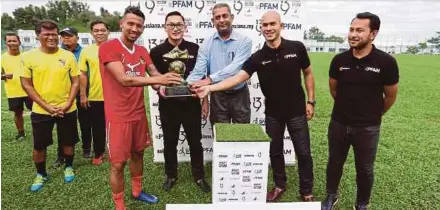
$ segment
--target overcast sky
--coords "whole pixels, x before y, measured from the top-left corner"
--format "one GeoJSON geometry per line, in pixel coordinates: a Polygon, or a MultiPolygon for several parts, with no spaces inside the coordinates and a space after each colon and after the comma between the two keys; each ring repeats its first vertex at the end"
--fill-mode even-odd
{"type": "MultiPolygon", "coordinates": [[[[306,27],[317,26],[328,35],[332,34],[341,36],[345,36],[350,22],[356,13],[367,11],[375,13],[381,18],[382,23],[379,35],[383,39],[400,39],[400,38],[420,41],[428,38],[434,36],[435,31],[440,31],[440,0],[425,0],[419,1],[397,0],[380,1],[378,0],[369,1],[349,0],[342,1],[332,0],[303,0],[305,10],[304,23],[306,27]]],[[[81,0],[87,2],[92,10],[99,14],[99,9],[102,5],[111,12],[116,11],[121,11],[129,4],[129,0],[112,0],[108,1],[88,0],[81,0]]],[[[10,14],[17,8],[25,6],[31,3],[39,6],[44,4],[48,1],[42,0],[31,0],[33,1],[17,0],[13,1],[7,0],[1,0],[1,13],[6,12],[10,14]]],[[[132,2],[137,2],[137,0],[132,0],[132,2]]]]}

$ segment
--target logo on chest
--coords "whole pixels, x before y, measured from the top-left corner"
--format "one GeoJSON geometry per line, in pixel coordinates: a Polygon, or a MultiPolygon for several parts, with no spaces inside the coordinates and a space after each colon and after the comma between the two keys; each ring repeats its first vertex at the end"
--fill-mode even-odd
{"type": "Polygon", "coordinates": [[[380,73],[380,69],[378,68],[371,67],[367,67],[366,66],[365,71],[369,71],[377,73],[380,73]]]}
{"type": "Polygon", "coordinates": [[[297,56],[297,54],[288,54],[284,56],[285,59],[294,58],[298,57],[297,56]]]}
{"type": "Polygon", "coordinates": [[[139,69],[144,63],[145,65],[145,61],[143,57],[140,57],[140,61],[138,63],[134,64],[130,63],[124,65],[130,70],[125,72],[127,76],[135,77],[136,76],[141,76],[141,69],[139,69]]]}

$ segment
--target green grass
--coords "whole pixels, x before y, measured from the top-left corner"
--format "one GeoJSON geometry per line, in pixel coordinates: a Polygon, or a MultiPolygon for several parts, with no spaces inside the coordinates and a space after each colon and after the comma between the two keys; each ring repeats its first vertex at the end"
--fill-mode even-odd
{"type": "Polygon", "coordinates": [[[235,124],[233,125],[231,124],[220,123],[215,125],[216,141],[221,142],[259,142],[270,141],[270,139],[264,131],[260,125],[254,124],[235,124]]]}
{"type": "MultiPolygon", "coordinates": [[[[439,109],[440,99],[439,91],[440,87],[440,56],[421,56],[399,55],[397,59],[399,64],[401,77],[397,102],[384,117],[375,169],[375,181],[371,203],[371,210],[424,209],[440,209],[440,113],[439,109]]],[[[13,138],[16,133],[12,115],[7,109],[7,101],[2,91],[2,113],[1,202],[3,209],[112,209],[112,204],[110,188],[108,182],[109,164],[105,163],[102,167],[95,167],[81,157],[81,148],[79,144],[74,164],[78,175],[76,180],[70,184],[63,184],[62,170],[47,168],[51,178],[40,193],[30,193],[29,188],[35,173],[31,157],[32,140],[29,136],[24,142],[16,142],[13,138]]],[[[314,163],[315,181],[314,194],[320,199],[325,198],[325,172],[328,152],[326,135],[332,107],[332,102],[328,89],[328,66],[334,54],[310,54],[316,80],[316,91],[317,99],[316,116],[310,123],[312,141],[311,146],[314,163]]],[[[161,188],[164,177],[163,164],[153,164],[153,148],[146,150],[145,158],[144,189],[158,195],[161,200],[159,204],[150,207],[130,199],[130,187],[126,178],[126,201],[129,209],[164,209],[166,203],[211,203],[211,195],[202,194],[191,179],[190,165],[186,163],[179,165],[179,179],[177,185],[167,194],[161,188]]],[[[354,159],[351,151],[345,166],[340,188],[341,200],[336,209],[350,209],[354,202],[356,193],[354,159]]],[[[299,201],[298,194],[298,180],[297,167],[288,167],[288,189],[282,199],[283,202],[299,201]]],[[[48,166],[55,160],[55,146],[48,149],[48,166]]],[[[32,136],[28,115],[25,119],[27,135],[32,136]]],[[[211,177],[211,165],[206,164],[206,177],[210,183],[211,177]]],[[[273,186],[271,172],[269,172],[269,188],[273,186]]]]}

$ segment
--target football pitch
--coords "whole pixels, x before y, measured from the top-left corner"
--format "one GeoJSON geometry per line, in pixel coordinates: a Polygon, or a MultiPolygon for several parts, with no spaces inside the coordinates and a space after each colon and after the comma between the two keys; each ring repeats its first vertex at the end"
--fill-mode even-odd
{"type": "MultiPolygon", "coordinates": [[[[411,209],[440,210],[440,56],[431,56],[396,55],[400,71],[399,90],[396,103],[384,117],[375,167],[375,180],[370,209],[383,210],[411,209]]],[[[14,138],[16,131],[13,119],[13,113],[8,111],[7,99],[2,88],[1,129],[1,205],[3,209],[69,209],[100,210],[113,208],[109,183],[109,163],[105,162],[101,167],[93,166],[91,160],[82,158],[81,142],[77,145],[74,166],[77,176],[73,183],[65,184],[63,180],[63,170],[50,168],[56,157],[56,143],[48,148],[47,165],[49,180],[40,192],[31,193],[30,188],[36,172],[32,160],[32,135],[29,114],[25,118],[26,139],[18,143],[14,138]]],[[[328,153],[326,136],[333,102],[329,93],[328,82],[328,67],[334,54],[322,53],[310,53],[311,60],[316,81],[316,116],[309,123],[311,135],[311,147],[313,156],[315,180],[314,195],[320,200],[325,199],[325,188],[326,166],[328,153]]],[[[126,172],[125,198],[128,209],[165,209],[166,203],[211,203],[211,195],[202,193],[192,180],[190,163],[179,164],[179,178],[174,188],[168,194],[161,189],[164,179],[164,165],[153,163],[153,148],[148,148],[145,153],[144,162],[143,189],[158,196],[160,200],[158,204],[148,205],[132,200],[128,168],[126,172]]],[[[340,201],[335,209],[351,209],[355,201],[356,192],[354,159],[352,149],[345,165],[340,187],[340,201]]],[[[280,202],[299,201],[298,192],[298,173],[297,166],[287,168],[288,182],[287,190],[280,202]]],[[[211,184],[211,164],[206,164],[206,179],[211,184]]],[[[269,189],[273,186],[272,172],[269,171],[269,189]]]]}

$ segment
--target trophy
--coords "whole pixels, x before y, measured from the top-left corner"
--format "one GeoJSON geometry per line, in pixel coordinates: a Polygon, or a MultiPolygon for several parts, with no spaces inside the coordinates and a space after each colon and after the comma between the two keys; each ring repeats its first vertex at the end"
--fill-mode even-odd
{"type": "MultiPolygon", "coordinates": [[[[186,64],[180,60],[188,59],[188,51],[186,50],[182,51],[176,47],[171,51],[163,56],[164,59],[171,59],[175,60],[169,63],[169,67],[167,71],[179,74],[183,79],[186,69],[186,64]]],[[[176,97],[183,97],[190,96],[193,94],[192,93],[187,82],[188,81],[184,81],[180,84],[176,85],[170,85],[165,87],[165,98],[176,97]]]]}

